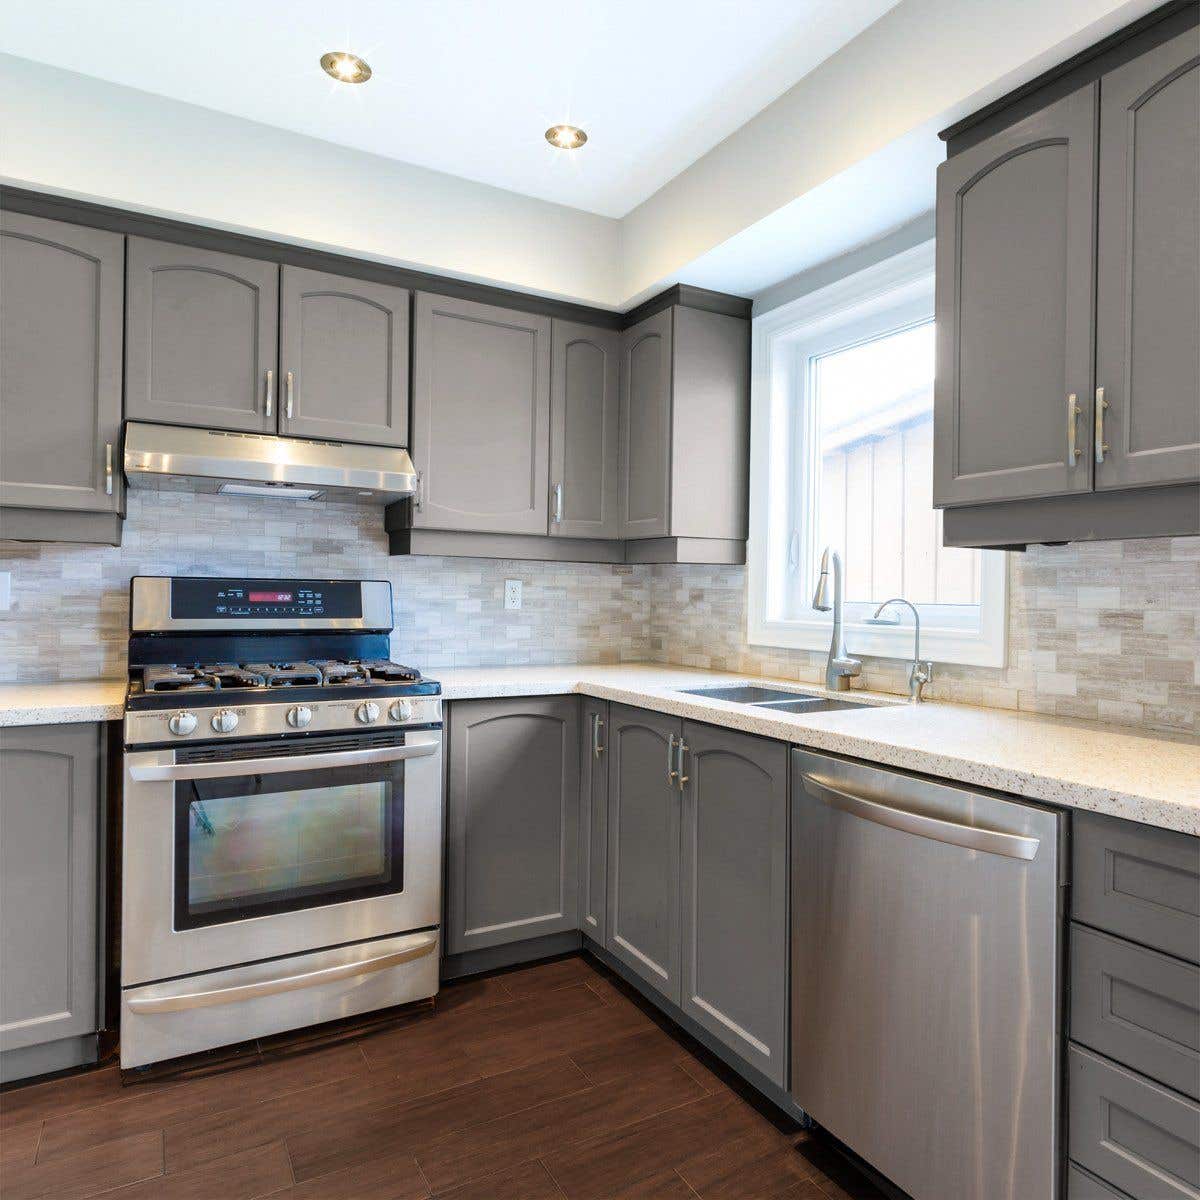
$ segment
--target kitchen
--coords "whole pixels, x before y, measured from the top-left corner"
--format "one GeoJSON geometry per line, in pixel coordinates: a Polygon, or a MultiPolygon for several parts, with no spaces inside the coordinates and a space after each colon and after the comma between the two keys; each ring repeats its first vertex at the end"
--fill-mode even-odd
{"type": "Polygon", "coordinates": [[[1100,0],[1049,5],[764,4],[758,29],[718,3],[690,6],[571,6],[574,40],[541,2],[459,5],[469,38],[441,10],[296,7],[285,34],[270,10],[227,13],[264,70],[210,70],[220,31],[182,4],[93,6],[53,2],[0,20],[0,85],[11,126],[0,167],[0,1195],[230,1196],[1143,1198],[1200,1197],[1200,629],[1200,32],[1195,4],[1100,0]],[[457,56],[481,91],[429,98],[457,56]]]}

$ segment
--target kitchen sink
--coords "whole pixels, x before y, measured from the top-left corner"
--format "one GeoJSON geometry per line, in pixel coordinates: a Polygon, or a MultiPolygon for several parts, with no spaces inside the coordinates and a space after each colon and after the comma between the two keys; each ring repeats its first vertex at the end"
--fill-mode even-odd
{"type": "Polygon", "coordinates": [[[754,702],[754,706],[763,707],[773,711],[800,713],[816,713],[858,709],[865,710],[873,706],[859,702],[854,702],[822,697],[794,697],[787,701],[763,702],[754,702]]]}
{"type": "Polygon", "coordinates": [[[754,685],[735,685],[693,689],[681,689],[681,693],[754,706],[782,712],[813,713],[870,708],[869,704],[819,696],[812,696],[754,685]]]}

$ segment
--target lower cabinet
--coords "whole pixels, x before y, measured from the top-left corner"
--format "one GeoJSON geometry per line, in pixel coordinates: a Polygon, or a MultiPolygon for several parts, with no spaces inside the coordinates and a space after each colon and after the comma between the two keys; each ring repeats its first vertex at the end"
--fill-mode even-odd
{"type": "Polygon", "coordinates": [[[4,1082],[94,1061],[99,1024],[101,757],[102,727],[94,724],[5,728],[0,731],[0,1070],[4,1082]]]}
{"type": "Polygon", "coordinates": [[[782,743],[613,704],[609,747],[608,928],[605,944],[611,953],[676,1004],[705,1030],[780,1087],[786,1086],[787,974],[787,747],[782,743]]]}
{"type": "Polygon", "coordinates": [[[578,929],[579,733],[579,700],[575,695],[496,700],[458,701],[449,706],[448,737],[446,905],[445,950],[451,955],[578,929]]]}

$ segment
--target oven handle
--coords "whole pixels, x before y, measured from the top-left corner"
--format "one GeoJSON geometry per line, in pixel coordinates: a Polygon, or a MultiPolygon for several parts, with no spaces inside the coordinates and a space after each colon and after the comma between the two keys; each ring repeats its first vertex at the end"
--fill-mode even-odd
{"type": "Polygon", "coordinates": [[[310,971],[228,987],[173,995],[129,997],[125,1002],[133,1013],[146,1014],[184,1011],[236,1002],[368,975],[426,956],[436,947],[438,940],[436,931],[411,935],[408,945],[401,949],[377,956],[310,971]]]}
{"type": "Polygon", "coordinates": [[[436,735],[416,740],[421,735],[409,735],[414,739],[401,746],[254,759],[172,764],[130,764],[130,776],[134,781],[143,782],[217,778],[246,774],[267,774],[381,763],[417,758],[432,755],[437,751],[439,739],[436,735]]]}

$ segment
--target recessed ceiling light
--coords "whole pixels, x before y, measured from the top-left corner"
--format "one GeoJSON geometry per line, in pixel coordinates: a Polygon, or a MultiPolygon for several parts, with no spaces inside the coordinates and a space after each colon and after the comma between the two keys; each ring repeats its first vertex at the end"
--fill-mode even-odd
{"type": "Polygon", "coordinates": [[[320,59],[320,65],[326,73],[339,82],[352,83],[363,83],[372,77],[372,69],[361,57],[346,51],[326,52],[320,59]]]}
{"type": "Polygon", "coordinates": [[[551,145],[558,149],[571,150],[580,148],[587,142],[588,136],[583,130],[575,126],[567,124],[558,124],[547,129],[544,136],[551,145]]]}

